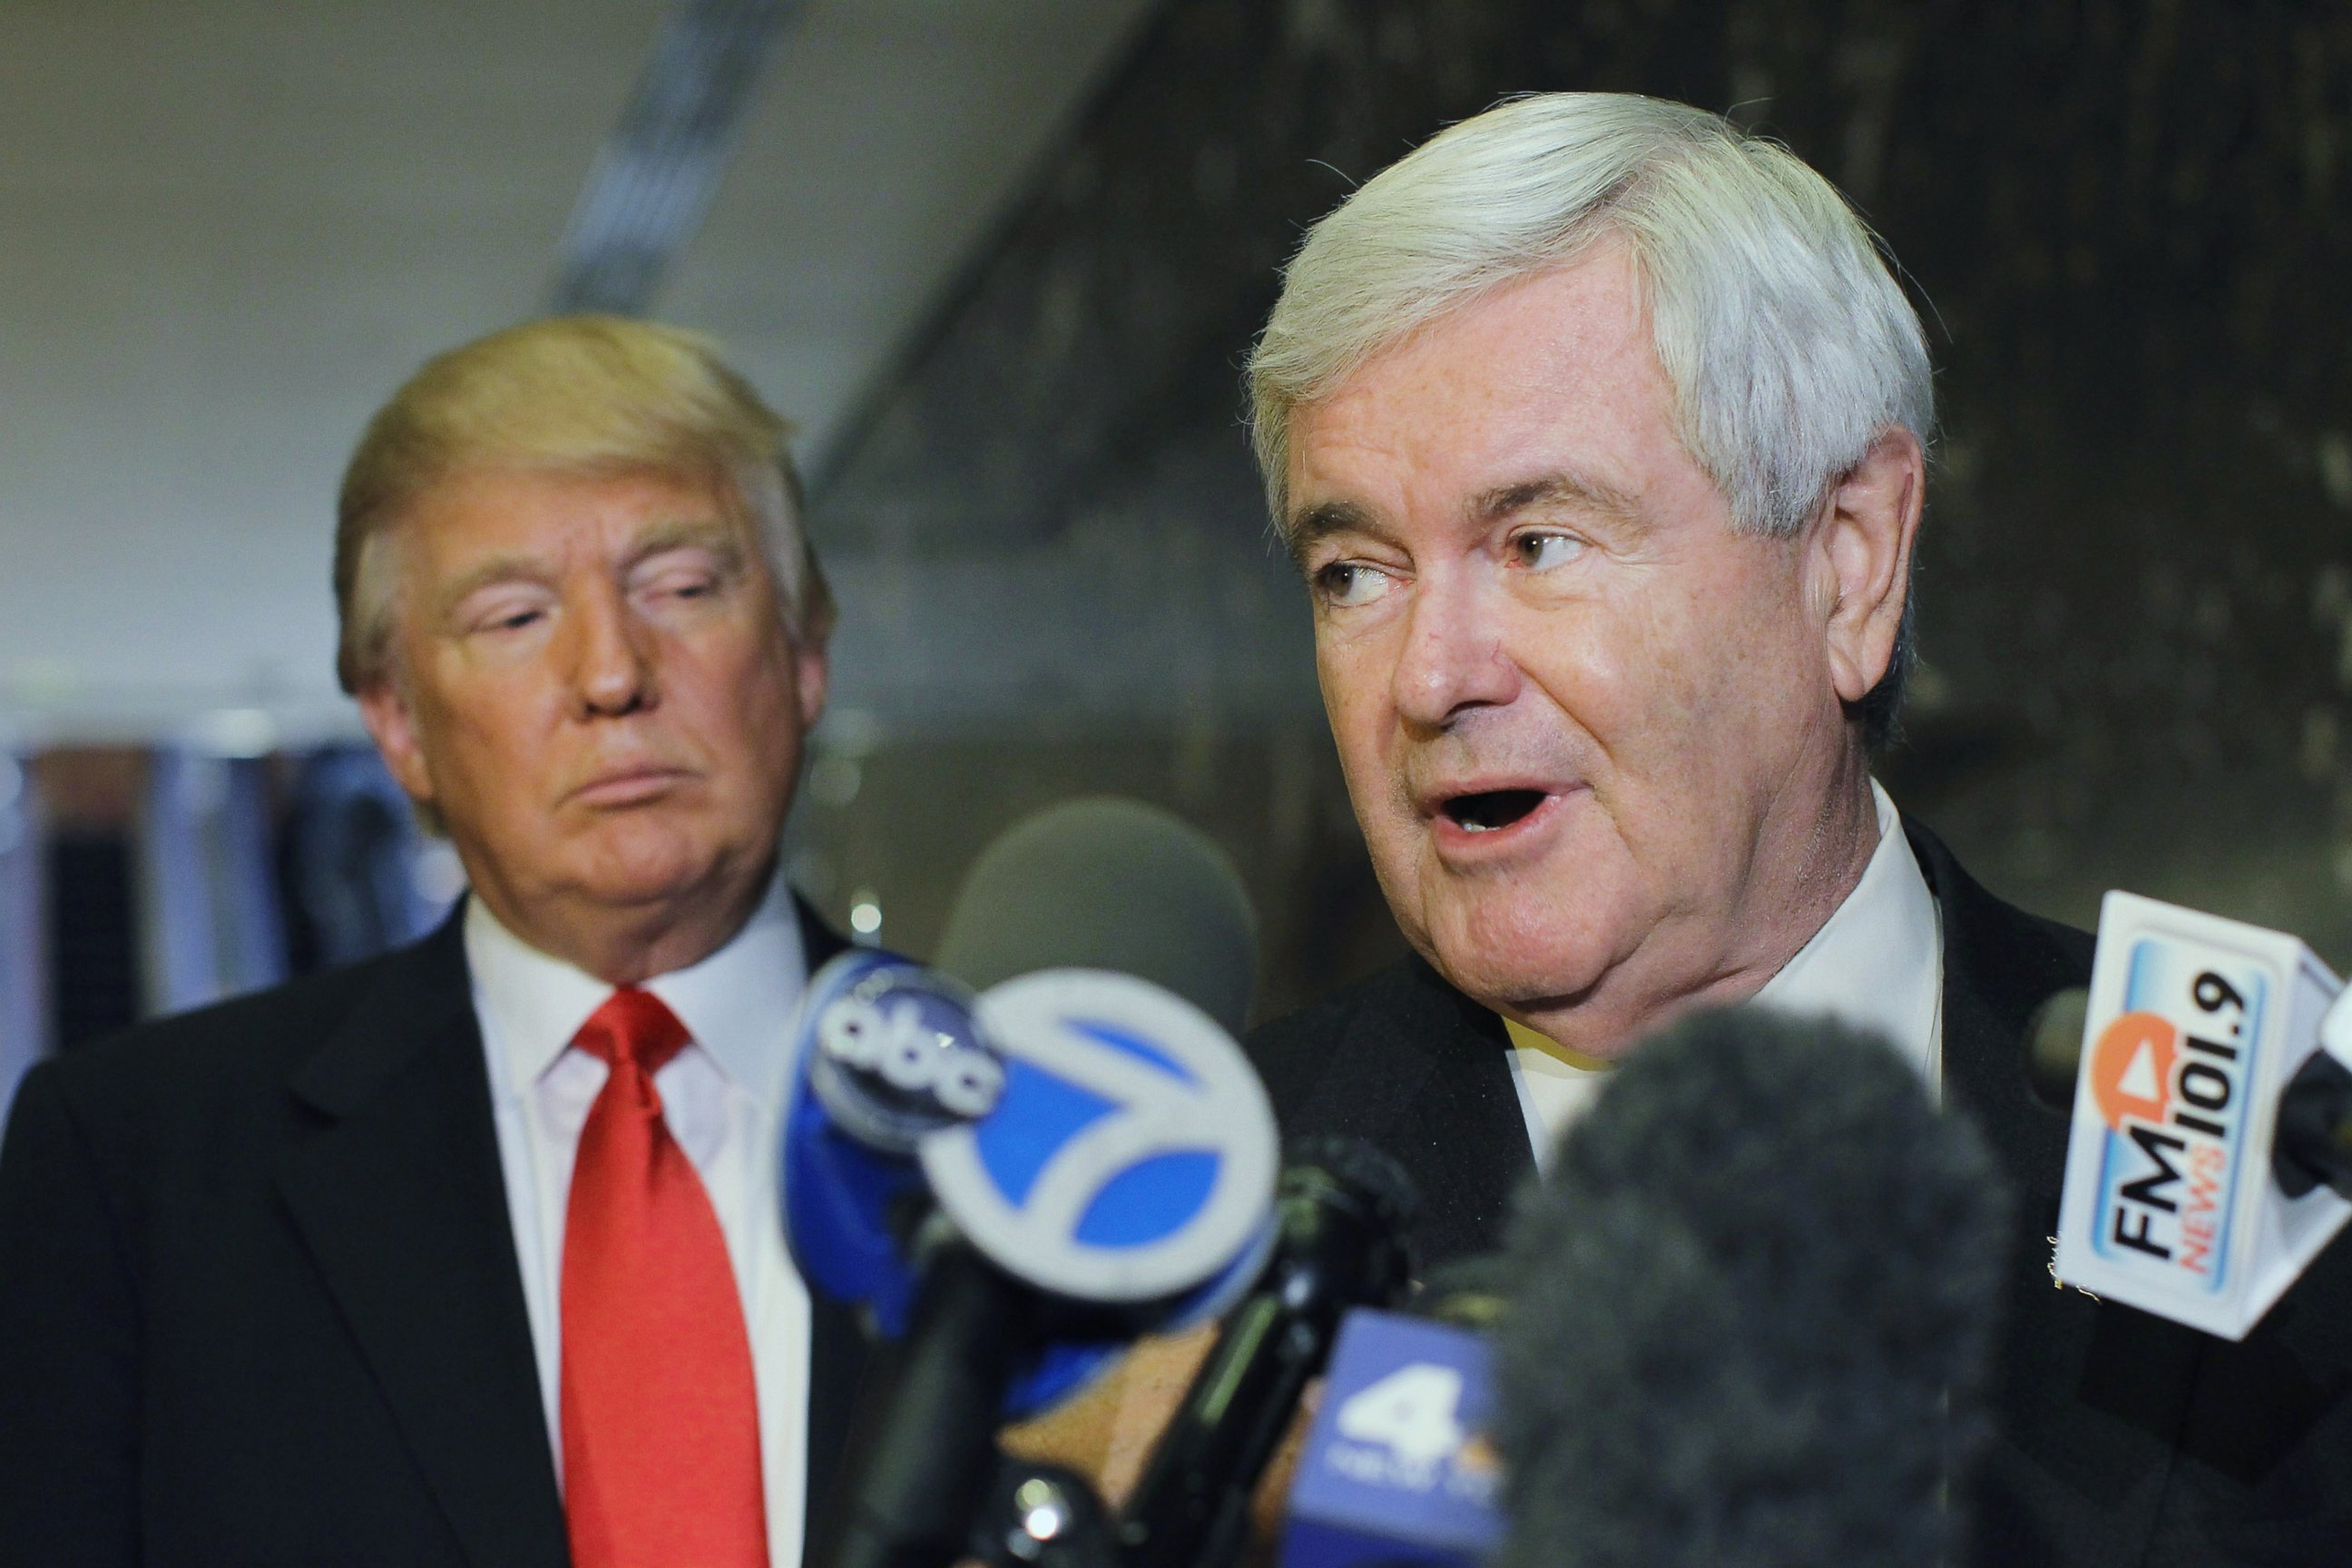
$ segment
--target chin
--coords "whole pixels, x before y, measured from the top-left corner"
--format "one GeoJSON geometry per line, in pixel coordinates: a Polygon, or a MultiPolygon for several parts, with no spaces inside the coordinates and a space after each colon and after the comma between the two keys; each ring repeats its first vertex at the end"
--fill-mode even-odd
{"type": "Polygon", "coordinates": [[[1482,889],[1466,898],[1459,890],[1430,910],[1419,947],[1456,987],[1488,1007],[1580,996],[1600,983],[1612,961],[1607,923],[1596,921],[1589,910],[1564,910],[1544,900],[1482,889]]]}
{"type": "Polygon", "coordinates": [[[675,899],[709,882],[729,859],[723,847],[698,835],[653,824],[617,824],[581,848],[578,882],[597,901],[624,906],[657,903],[675,899]]]}

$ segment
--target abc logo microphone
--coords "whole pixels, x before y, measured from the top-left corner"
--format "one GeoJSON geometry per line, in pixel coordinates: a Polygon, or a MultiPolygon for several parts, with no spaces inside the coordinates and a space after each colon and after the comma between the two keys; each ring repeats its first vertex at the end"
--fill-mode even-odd
{"type": "Polygon", "coordinates": [[[925,1134],[985,1116],[996,1107],[1004,1087],[1005,1072],[1000,1053],[974,1030],[972,1000],[967,991],[944,977],[908,963],[868,964],[816,1012],[811,1071],[811,1088],[847,1131],[874,1149],[911,1153],[925,1134]]]}
{"type": "Polygon", "coordinates": [[[1103,971],[1061,969],[1026,975],[992,988],[979,1002],[980,1028],[1005,1050],[1001,1098],[989,1112],[924,1139],[919,1157],[939,1205],[964,1237],[1015,1278],[1059,1298],[1109,1304],[1170,1300],[1220,1280],[1253,1278],[1271,1241],[1270,1203],[1279,1151],[1271,1108],[1255,1073],[1225,1032],[1192,1005],[1145,982],[1103,971]]]}
{"type": "Polygon", "coordinates": [[[983,858],[966,900],[992,915],[951,920],[949,950],[967,950],[957,969],[993,984],[974,998],[960,981],[886,954],[846,954],[814,979],[803,1007],[802,1052],[781,1163],[790,1245],[813,1287],[861,1304],[897,1349],[864,1404],[823,1562],[835,1568],[908,1568],[959,1554],[996,1460],[993,1428],[1063,1397],[1139,1332],[1213,1315],[1247,1289],[1271,1249],[1277,1135],[1265,1095],[1229,1032],[1191,1000],[1135,975],[1067,964],[1108,963],[1246,1003],[1249,912],[1223,858],[1172,817],[1123,803],[1092,802],[1051,811],[1017,828],[983,858]],[[990,936],[980,947],[958,939],[959,921],[990,936]]]}
{"type": "Polygon", "coordinates": [[[913,1152],[922,1137],[992,1109],[1004,1079],[1002,1057],[980,1032],[970,991],[948,977],[889,952],[854,949],[827,963],[812,979],[803,1006],[793,1079],[780,1153],[782,1208],[788,1247],[803,1279],[830,1297],[863,1307],[882,1336],[896,1339],[906,1330],[918,1280],[906,1247],[908,1227],[928,1202],[928,1186],[913,1152]]]}

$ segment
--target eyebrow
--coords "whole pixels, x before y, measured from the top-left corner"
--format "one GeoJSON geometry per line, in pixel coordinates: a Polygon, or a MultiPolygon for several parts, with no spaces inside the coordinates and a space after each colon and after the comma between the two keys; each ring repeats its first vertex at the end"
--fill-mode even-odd
{"type": "Polygon", "coordinates": [[[1630,494],[1606,482],[1564,470],[1497,487],[1476,497],[1468,509],[1468,517],[1478,522],[1491,524],[1533,507],[1560,505],[1598,511],[1622,521],[1639,521],[1642,510],[1630,494]]]}
{"type": "Polygon", "coordinates": [[[635,541],[624,559],[624,571],[633,570],[652,558],[675,550],[695,548],[709,550],[717,559],[720,569],[730,574],[740,570],[745,557],[738,529],[721,517],[667,520],[655,524],[635,541]]]}
{"type": "Polygon", "coordinates": [[[1353,501],[1334,500],[1318,503],[1295,513],[1286,532],[1285,543],[1295,566],[1304,573],[1307,550],[1317,541],[1336,533],[1359,533],[1384,542],[1393,542],[1393,537],[1370,510],[1353,501]]]}

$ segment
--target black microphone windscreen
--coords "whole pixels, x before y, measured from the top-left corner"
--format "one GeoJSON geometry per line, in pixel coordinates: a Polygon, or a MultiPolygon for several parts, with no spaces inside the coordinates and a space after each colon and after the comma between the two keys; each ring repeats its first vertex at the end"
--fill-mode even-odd
{"type": "Polygon", "coordinates": [[[1587,1118],[1565,1137],[1548,1184],[1523,1195],[1509,1249],[1510,1307],[1497,1337],[1497,1429],[1512,1526],[1500,1568],[1628,1568],[1675,1562],[1738,1568],[1930,1563],[1948,1559],[1954,1534],[1946,1483],[1982,1435],[1979,1394],[1996,1306],[2008,1203],[1996,1168],[1972,1128],[1934,1108],[1923,1081],[1883,1037],[1752,1008],[1693,1017],[1634,1052],[1587,1118]]]}
{"type": "Polygon", "coordinates": [[[1255,980],[1257,924],[1248,895],[1229,858],[1207,837],[1165,810],[1119,797],[1092,797],[1066,802],[1034,814],[1000,835],[980,857],[957,895],[937,957],[937,965],[978,989],[1045,968],[1106,968],[1150,981],[1188,1000],[1236,1036],[1245,1028],[1255,980]]]}
{"type": "Polygon", "coordinates": [[[2027,1021],[2026,1037],[2029,1083],[2036,1098],[2048,1107],[2064,1113],[2073,1109],[2089,1008],[2089,994],[2086,988],[2070,987],[2053,994],[2040,1005],[2027,1021]]]}

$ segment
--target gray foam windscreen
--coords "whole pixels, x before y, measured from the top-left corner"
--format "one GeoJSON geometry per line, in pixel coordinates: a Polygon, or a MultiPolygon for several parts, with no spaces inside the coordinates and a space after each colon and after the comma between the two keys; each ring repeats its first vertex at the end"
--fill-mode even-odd
{"type": "Polygon", "coordinates": [[[1230,858],[1204,835],[1164,809],[1118,797],[1087,797],[1045,808],[1007,829],[979,858],[956,898],[936,960],[939,966],[979,989],[1043,968],[1097,967],[1135,975],[1181,995],[1236,1036],[1246,1026],[1256,973],[1256,920],[1248,896],[1230,858]]]}

